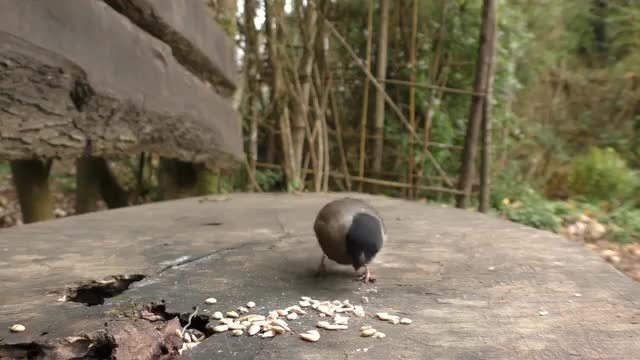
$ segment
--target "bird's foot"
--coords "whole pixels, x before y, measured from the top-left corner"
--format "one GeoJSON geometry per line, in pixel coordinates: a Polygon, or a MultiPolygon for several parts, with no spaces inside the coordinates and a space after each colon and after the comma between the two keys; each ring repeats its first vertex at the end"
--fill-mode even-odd
{"type": "Polygon", "coordinates": [[[376,279],[375,275],[370,272],[368,268],[365,268],[365,273],[361,275],[358,275],[358,281],[361,281],[365,283],[373,283],[377,280],[376,279]]]}
{"type": "Polygon", "coordinates": [[[324,255],[319,266],[315,274],[316,277],[326,275],[327,271],[325,260],[324,255]]]}

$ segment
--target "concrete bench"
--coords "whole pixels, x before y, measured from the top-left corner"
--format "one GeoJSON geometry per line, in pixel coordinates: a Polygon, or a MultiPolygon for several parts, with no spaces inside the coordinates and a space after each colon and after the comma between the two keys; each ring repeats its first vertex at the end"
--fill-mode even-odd
{"type": "Polygon", "coordinates": [[[476,213],[381,197],[363,196],[382,212],[391,238],[372,266],[378,282],[367,285],[354,281],[354,269],[329,263],[330,275],[318,278],[314,276],[321,254],[311,227],[316,213],[327,201],[345,194],[231,194],[219,197],[186,199],[83,215],[6,230],[0,233],[0,358],[40,353],[55,358],[53,354],[84,356],[92,347],[120,359],[175,358],[182,344],[175,332],[180,318],[183,327],[197,305],[198,311],[191,324],[208,335],[200,344],[182,353],[184,359],[565,359],[637,359],[640,352],[640,286],[581,245],[552,234],[476,213]],[[287,320],[292,332],[271,338],[210,332],[213,311],[232,311],[252,300],[257,304],[250,313],[263,314],[297,304],[302,295],[321,300],[345,300],[364,307],[366,317],[350,317],[348,330],[329,331],[320,329],[321,339],[315,343],[303,341],[298,334],[314,328],[322,318],[310,308],[296,320],[287,320]],[[412,319],[409,325],[388,323],[374,317],[380,311],[412,319]],[[387,335],[383,339],[359,336],[360,325],[370,325],[387,335]],[[7,329],[14,324],[24,324],[26,331],[12,333],[7,329]],[[203,301],[211,296],[218,300],[210,306],[203,301]]]}

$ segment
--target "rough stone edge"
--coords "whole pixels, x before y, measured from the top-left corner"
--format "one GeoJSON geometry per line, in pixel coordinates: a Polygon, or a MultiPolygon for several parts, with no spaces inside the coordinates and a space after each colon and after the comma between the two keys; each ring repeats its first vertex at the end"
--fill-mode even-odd
{"type": "Polygon", "coordinates": [[[121,359],[158,359],[167,360],[179,358],[180,350],[184,342],[177,334],[177,330],[182,330],[178,317],[168,320],[152,322],[144,318],[131,318],[124,320],[111,320],[106,323],[104,329],[96,329],[90,332],[64,338],[49,339],[43,338],[37,339],[24,343],[0,343],[0,359],[9,358],[19,359],[32,357],[52,359],[86,359],[101,358],[105,356],[121,359]]]}
{"type": "MultiPolygon", "coordinates": [[[[221,51],[217,53],[198,45],[194,35],[180,28],[180,24],[174,21],[169,17],[162,13],[162,9],[154,5],[154,0],[102,0],[113,9],[127,18],[141,28],[170,46],[177,61],[203,80],[211,83],[217,92],[226,97],[231,96],[237,87],[238,77],[233,56],[234,48],[233,42],[212,19],[208,19],[211,23],[210,32],[213,36],[212,42],[215,42],[221,51]]],[[[201,1],[193,1],[194,6],[201,6],[204,17],[208,10],[201,1]]]]}

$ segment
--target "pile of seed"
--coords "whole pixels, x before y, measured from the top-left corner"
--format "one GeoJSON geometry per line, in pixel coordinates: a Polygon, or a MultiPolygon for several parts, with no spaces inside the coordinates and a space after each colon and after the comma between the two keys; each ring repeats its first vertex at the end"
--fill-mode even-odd
{"type": "MultiPolygon", "coordinates": [[[[315,311],[322,319],[315,324],[317,328],[329,331],[344,330],[349,329],[349,315],[362,318],[366,316],[364,309],[361,305],[352,305],[349,300],[322,301],[303,296],[297,304],[283,309],[269,311],[268,315],[246,314],[257,305],[253,302],[249,302],[244,306],[238,307],[236,311],[229,311],[224,314],[219,311],[214,312],[211,317],[219,322],[207,326],[215,333],[231,332],[235,337],[245,334],[262,338],[269,338],[292,332],[287,321],[295,320],[309,311],[315,311]]],[[[395,324],[410,324],[412,320],[385,313],[376,313],[377,319],[395,324]]],[[[360,335],[364,337],[371,337],[381,339],[387,336],[383,333],[378,331],[371,326],[366,325],[360,328],[360,335]]],[[[311,329],[298,334],[301,339],[312,342],[317,342],[320,338],[319,330],[311,329]]],[[[213,297],[205,300],[206,304],[213,304],[217,302],[213,297]]]]}

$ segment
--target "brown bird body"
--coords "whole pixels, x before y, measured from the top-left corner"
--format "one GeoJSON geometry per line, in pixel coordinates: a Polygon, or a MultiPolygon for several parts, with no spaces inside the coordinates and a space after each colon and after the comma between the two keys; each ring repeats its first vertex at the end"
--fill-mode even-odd
{"type": "Polygon", "coordinates": [[[383,220],[377,211],[367,203],[361,200],[348,197],[332,201],[324,206],[317,215],[314,225],[314,230],[319,244],[324,254],[320,266],[319,272],[325,271],[325,256],[339,264],[346,265],[352,265],[357,270],[363,265],[367,271],[363,279],[369,280],[370,276],[367,265],[381,248],[386,238],[386,231],[383,220]]]}

